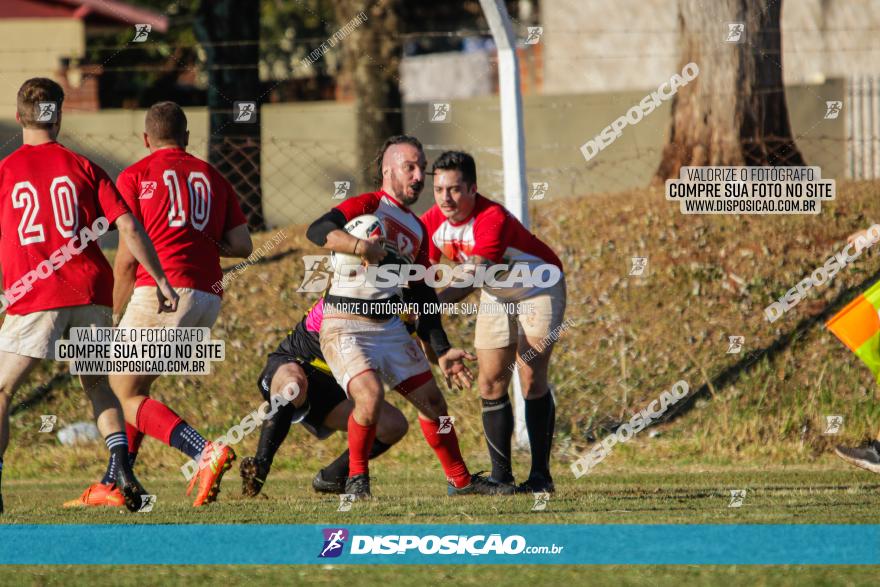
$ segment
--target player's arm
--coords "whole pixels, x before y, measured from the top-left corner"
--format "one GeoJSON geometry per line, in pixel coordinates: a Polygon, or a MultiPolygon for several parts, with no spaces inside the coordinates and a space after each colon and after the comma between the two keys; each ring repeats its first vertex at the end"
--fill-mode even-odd
{"type": "Polygon", "coordinates": [[[132,254],[128,247],[125,239],[120,238],[116,256],[114,262],[113,312],[114,324],[116,324],[133,292],[135,285],[138,262],[132,254]]]}
{"type": "Polygon", "coordinates": [[[168,281],[152,243],[141,224],[131,211],[137,209],[137,183],[133,174],[123,171],[118,179],[120,184],[118,189],[104,170],[89,163],[89,169],[94,175],[100,211],[118,228],[120,239],[120,248],[125,244],[138,263],[142,265],[157,284],[157,295],[159,302],[159,313],[176,311],[179,297],[168,281]]]}
{"type": "Polygon", "coordinates": [[[219,245],[220,257],[248,258],[253,251],[253,242],[247,224],[242,224],[231,229],[224,233],[222,240],[219,245]]]}
{"type": "Polygon", "coordinates": [[[160,305],[159,312],[171,312],[176,311],[179,296],[171,286],[161,265],[154,247],[140,222],[130,213],[126,213],[116,218],[115,222],[120,234],[120,241],[124,240],[133,257],[141,264],[157,284],[160,305]]]}
{"type": "Polygon", "coordinates": [[[307,230],[306,236],[312,243],[330,250],[336,252],[359,256],[369,263],[374,264],[380,262],[387,253],[376,236],[366,240],[359,239],[345,232],[344,227],[347,222],[346,216],[338,208],[334,208],[313,222],[307,230]]]}
{"type": "Polygon", "coordinates": [[[420,339],[416,339],[422,349],[426,357],[431,364],[439,366],[439,360],[431,347],[424,341],[420,339]]]}
{"type": "MultiPolygon", "coordinates": [[[[473,375],[461,359],[476,360],[476,356],[462,349],[452,348],[444,356],[444,360],[450,370],[451,376],[455,377],[456,386],[460,388],[468,388],[471,384],[473,380],[473,375]],[[459,370],[462,375],[457,375],[459,370]],[[453,361],[457,361],[450,366],[453,361]]],[[[436,365],[446,372],[439,359],[430,346],[419,338],[418,342],[430,364],[436,365]]],[[[447,375],[447,384],[450,385],[450,376],[447,375]]]]}
{"type": "Polygon", "coordinates": [[[437,358],[437,362],[445,376],[448,385],[454,385],[461,389],[469,388],[473,380],[473,376],[463,359],[476,360],[475,356],[461,349],[452,347],[442,326],[442,322],[438,307],[438,300],[435,290],[427,285],[423,280],[410,282],[408,298],[418,305],[419,310],[416,334],[431,350],[437,358]]]}
{"type": "MultiPolygon", "coordinates": [[[[472,285],[467,286],[459,285],[454,281],[447,287],[436,295],[441,303],[454,303],[463,300],[477,288],[472,285]]],[[[463,266],[463,270],[470,274],[472,278],[479,266],[487,266],[491,264],[489,260],[481,256],[477,255],[468,260],[468,263],[463,266]]]]}

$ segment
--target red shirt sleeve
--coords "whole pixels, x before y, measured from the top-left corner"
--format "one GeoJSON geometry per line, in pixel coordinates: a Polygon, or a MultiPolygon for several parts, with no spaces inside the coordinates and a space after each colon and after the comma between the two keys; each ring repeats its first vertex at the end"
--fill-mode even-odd
{"type": "Polygon", "coordinates": [[[97,165],[91,164],[90,167],[95,180],[97,196],[97,203],[101,212],[107,219],[111,225],[118,217],[131,211],[113,182],[103,169],[97,165]]]}
{"type": "Polygon", "coordinates": [[[138,200],[139,192],[136,175],[130,168],[123,171],[117,178],[116,187],[125,203],[128,207],[138,218],[143,223],[143,219],[138,200]]]}
{"type": "Polygon", "coordinates": [[[380,199],[376,192],[371,193],[365,193],[347,200],[335,207],[338,210],[344,215],[347,222],[361,215],[374,213],[379,207],[380,199]]]}
{"type": "Polygon", "coordinates": [[[427,256],[432,264],[438,264],[441,258],[442,253],[433,241],[433,236],[439,225],[437,221],[437,212],[436,205],[431,208],[420,218],[426,229],[427,256]]]}
{"type": "Polygon", "coordinates": [[[499,206],[491,206],[478,215],[474,224],[474,246],[471,255],[478,255],[496,263],[502,263],[504,253],[507,248],[506,230],[507,226],[507,212],[499,206]]]}
{"type": "Polygon", "coordinates": [[[241,208],[237,195],[234,189],[227,179],[218,173],[217,176],[220,180],[214,185],[220,185],[226,199],[226,215],[223,232],[227,232],[232,229],[247,223],[247,219],[241,208]]]}

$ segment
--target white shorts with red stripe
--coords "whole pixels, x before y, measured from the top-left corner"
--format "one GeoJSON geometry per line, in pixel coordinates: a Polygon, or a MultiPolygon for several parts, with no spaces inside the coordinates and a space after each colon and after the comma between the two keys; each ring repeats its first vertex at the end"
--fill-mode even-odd
{"type": "Polygon", "coordinates": [[[349,316],[333,317],[332,307],[326,304],[320,332],[320,342],[322,353],[337,382],[348,395],[348,383],[355,377],[367,371],[374,371],[389,388],[394,388],[405,394],[422,385],[433,377],[427,359],[416,341],[411,337],[402,321],[396,316],[386,321],[377,321],[349,316]]]}

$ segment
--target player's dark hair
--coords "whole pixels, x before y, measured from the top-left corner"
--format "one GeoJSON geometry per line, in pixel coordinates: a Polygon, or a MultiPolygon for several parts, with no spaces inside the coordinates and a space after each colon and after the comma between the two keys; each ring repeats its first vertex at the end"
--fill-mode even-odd
{"type": "Polygon", "coordinates": [[[57,114],[61,112],[62,105],[64,98],[64,91],[58,83],[48,78],[31,78],[24,82],[17,93],[17,110],[22,126],[26,128],[45,129],[51,128],[57,120],[57,114]],[[55,116],[51,122],[37,122],[37,105],[42,102],[55,104],[55,116]]]}
{"type": "Polygon", "coordinates": [[[456,170],[460,171],[463,181],[469,185],[474,185],[477,179],[475,162],[473,158],[470,154],[459,151],[446,151],[439,156],[432,166],[432,174],[439,170],[456,170]]]}
{"type": "Polygon", "coordinates": [[[173,101],[163,101],[155,104],[147,111],[145,121],[145,130],[154,144],[158,145],[174,143],[185,147],[187,127],[187,119],[181,107],[173,101]]]}
{"type": "Polygon", "coordinates": [[[396,135],[388,138],[381,147],[378,152],[376,161],[377,169],[375,180],[377,187],[381,187],[383,178],[382,171],[382,165],[385,154],[388,148],[394,145],[403,144],[408,144],[423,152],[424,150],[422,143],[415,137],[408,135],[396,135]]]}

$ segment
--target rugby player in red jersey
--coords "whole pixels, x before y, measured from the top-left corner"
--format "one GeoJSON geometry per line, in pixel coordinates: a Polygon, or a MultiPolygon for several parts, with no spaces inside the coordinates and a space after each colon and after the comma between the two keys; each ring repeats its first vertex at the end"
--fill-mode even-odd
{"type": "MultiPolygon", "coordinates": [[[[402,301],[401,284],[381,285],[372,281],[353,287],[341,280],[337,271],[326,296],[320,335],[321,350],[338,383],[355,404],[348,421],[349,473],[344,492],[367,500],[371,497],[368,462],[384,397],[384,384],[395,389],[417,407],[422,431],[441,463],[447,478],[447,494],[496,493],[496,486],[479,474],[471,475],[462,457],[454,428],[449,425],[446,402],[436,383],[425,355],[408,333],[390,303],[402,301]]],[[[424,225],[410,209],[423,189],[426,161],[421,143],[414,137],[402,135],[388,138],[379,153],[380,190],[350,198],[311,224],[307,232],[309,240],[332,251],[360,256],[368,264],[378,264],[387,256],[400,266],[429,264],[427,256],[427,237],[424,225]],[[363,214],[376,215],[384,226],[385,243],[379,242],[377,237],[361,240],[343,230],[349,221],[363,214]]],[[[432,349],[445,376],[461,386],[470,386],[471,374],[462,360],[473,356],[449,344],[439,316],[434,307],[432,312],[419,313],[417,333],[432,349]]],[[[424,308],[437,303],[436,292],[421,279],[407,283],[413,298],[424,308]]]]}
{"type": "MultiPolygon", "coordinates": [[[[178,298],[165,275],[152,244],[105,172],[91,161],[56,142],[61,123],[64,94],[57,82],[44,78],[27,79],[18,92],[16,119],[23,128],[23,144],[0,163],[0,264],[3,274],[3,307],[7,314],[0,329],[0,473],[3,466],[3,455],[9,443],[9,408],[14,393],[40,359],[55,359],[55,344],[70,327],[111,327],[112,271],[96,241],[114,223],[127,247],[155,280],[150,292],[152,312],[161,312],[175,312],[178,298]]],[[[112,392],[106,375],[82,375],[79,379],[92,404],[96,422],[113,459],[121,463],[116,475],[120,489],[113,504],[136,512],[145,493],[132,472],[126,457],[128,448],[119,402],[112,392]]]]}
{"type": "MultiPolygon", "coordinates": [[[[184,111],[174,102],[159,102],[146,113],[144,142],[151,154],[122,171],[117,181],[117,187],[136,218],[142,222],[155,247],[171,284],[181,297],[175,314],[156,314],[149,299],[155,286],[154,279],[125,244],[121,243],[115,260],[113,302],[114,314],[118,315],[129,302],[118,326],[130,328],[212,327],[219,313],[222,293],[220,257],[247,257],[252,251],[251,238],[234,190],[227,180],[211,165],[185,151],[189,135],[184,111]]],[[[182,451],[200,465],[187,490],[188,496],[198,482],[194,507],[215,501],[223,475],[236,456],[230,447],[215,447],[165,404],[149,397],[150,388],[157,375],[139,374],[110,374],[110,383],[124,409],[129,445],[128,461],[134,463],[144,433],[182,451]]],[[[104,478],[66,506],[103,505],[103,497],[114,493],[118,464],[111,458],[104,478]]]]}
{"type": "MultiPolygon", "coordinates": [[[[435,205],[421,217],[429,233],[428,244],[430,261],[436,264],[444,256],[455,263],[467,264],[476,276],[479,266],[504,265],[526,269],[533,276],[541,276],[540,283],[519,283],[506,272],[498,275],[495,285],[483,284],[475,330],[475,346],[479,367],[478,384],[483,406],[483,425],[492,464],[492,480],[502,484],[508,492],[554,492],[549,463],[555,419],[555,403],[548,385],[548,368],[554,344],[561,332],[566,302],[566,291],[561,262],[552,249],[530,232],[502,206],[478,193],[474,159],[467,153],[450,151],[442,154],[433,165],[435,205]],[[531,447],[531,469],[527,480],[515,488],[511,460],[511,437],[515,426],[507,389],[514,369],[518,369],[525,401],[525,418],[531,447]]],[[[452,303],[464,299],[475,287],[449,287],[437,294],[442,303],[452,303]]]]}

